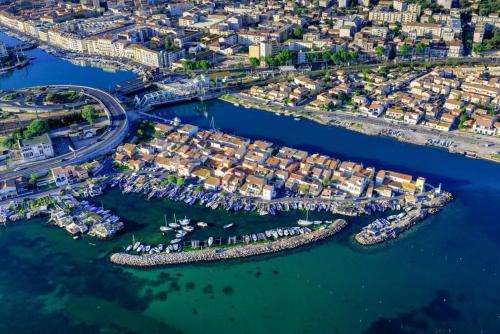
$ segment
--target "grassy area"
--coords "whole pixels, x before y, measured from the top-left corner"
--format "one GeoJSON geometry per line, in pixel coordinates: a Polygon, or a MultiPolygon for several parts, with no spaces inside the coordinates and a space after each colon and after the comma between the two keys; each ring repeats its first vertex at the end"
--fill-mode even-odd
{"type": "Polygon", "coordinates": [[[45,98],[45,101],[48,102],[57,104],[60,103],[69,103],[77,101],[78,99],[82,97],[82,93],[76,92],[58,92],[56,93],[48,93],[45,98]]]}
{"type": "Polygon", "coordinates": [[[124,173],[132,173],[133,171],[132,169],[127,166],[120,164],[116,163],[112,166],[119,172],[124,173]]]}
{"type": "Polygon", "coordinates": [[[6,101],[11,101],[17,98],[18,97],[18,93],[14,92],[13,93],[9,93],[2,96],[1,99],[1,100],[6,101]]]}
{"type": "Polygon", "coordinates": [[[500,154],[492,154],[491,157],[494,161],[495,160],[500,161],[500,154]]]}

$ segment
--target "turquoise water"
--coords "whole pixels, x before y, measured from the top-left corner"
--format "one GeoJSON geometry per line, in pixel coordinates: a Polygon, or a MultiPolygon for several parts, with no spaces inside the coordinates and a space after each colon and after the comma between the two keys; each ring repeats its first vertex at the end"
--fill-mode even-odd
{"type": "MultiPolygon", "coordinates": [[[[281,256],[262,257],[251,260],[144,270],[136,270],[111,265],[107,260],[109,253],[130,243],[132,234],[141,241],[154,242],[161,240],[158,229],[166,213],[168,220],[174,214],[203,220],[219,226],[229,221],[236,222],[238,231],[257,231],[272,226],[292,224],[300,214],[281,215],[273,218],[239,214],[230,215],[162,200],[147,201],[135,195],[122,196],[118,191],[110,192],[99,199],[127,220],[127,230],[123,235],[109,241],[81,240],[75,241],[62,231],[39,220],[11,225],[0,229],[0,333],[30,333],[36,330],[49,333],[67,332],[140,333],[217,333],[230,331],[242,333],[500,333],[500,230],[498,216],[500,205],[500,165],[488,162],[468,159],[436,149],[405,144],[386,138],[372,137],[255,110],[241,108],[219,101],[206,103],[206,114],[200,114],[195,104],[171,106],[158,112],[167,116],[179,115],[184,121],[208,127],[213,114],[217,127],[235,134],[266,139],[304,149],[424,176],[434,183],[441,182],[457,198],[438,215],[430,218],[398,239],[372,248],[362,248],[352,242],[352,235],[370,220],[363,218],[353,220],[350,227],[329,241],[281,256]]],[[[0,78],[1,88],[28,86],[54,80],[63,82],[79,79],[79,83],[106,88],[109,84],[123,80],[129,74],[111,74],[94,69],[75,66],[42,53],[27,70],[30,74],[0,78]],[[30,76],[40,72],[60,75],[30,76]],[[59,70],[61,66],[69,68],[65,73],[59,70]]]]}

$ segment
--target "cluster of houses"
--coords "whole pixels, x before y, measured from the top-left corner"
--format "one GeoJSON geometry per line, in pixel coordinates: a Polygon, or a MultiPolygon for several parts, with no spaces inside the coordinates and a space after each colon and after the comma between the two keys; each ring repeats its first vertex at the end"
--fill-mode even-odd
{"type": "Polygon", "coordinates": [[[67,195],[60,198],[57,204],[50,211],[50,221],[54,224],[64,229],[73,236],[86,234],[90,236],[103,239],[111,237],[124,228],[124,223],[120,221],[119,217],[113,214],[108,210],[92,205],[85,201],[81,202],[77,201],[73,196],[67,195]]]}
{"type": "Polygon", "coordinates": [[[359,110],[369,116],[377,117],[381,116],[388,120],[415,125],[420,124],[425,127],[442,131],[449,131],[458,127],[486,135],[500,135],[499,115],[500,111],[500,83],[499,78],[500,68],[492,67],[472,67],[468,68],[458,67],[440,67],[428,72],[419,73],[397,79],[401,86],[397,87],[385,80],[382,85],[385,89],[376,94],[368,95],[366,101],[355,101],[359,106],[359,110]],[[371,107],[375,104],[376,108],[371,107]]]}
{"type": "MultiPolygon", "coordinates": [[[[37,181],[37,186],[45,186],[53,184],[58,187],[63,187],[71,184],[88,180],[90,171],[89,168],[82,165],[69,165],[62,167],[57,167],[52,169],[48,177],[37,181]]],[[[25,177],[20,177],[16,179],[9,179],[0,181],[0,200],[4,200],[13,198],[26,191],[28,187],[29,179],[25,177]]],[[[95,162],[91,169],[94,170],[100,166],[99,162],[95,162]]]]}
{"type": "MultiPolygon", "coordinates": [[[[461,14],[464,10],[457,1],[439,0],[431,7],[407,0],[336,0],[317,0],[225,3],[221,2],[181,0],[176,1],[102,0],[83,0],[76,2],[32,1],[28,7],[23,0],[0,2],[0,24],[14,30],[19,31],[40,41],[71,52],[126,59],[154,68],[171,68],[179,65],[183,59],[212,59],[215,54],[221,59],[237,60],[243,57],[265,59],[286,50],[296,53],[294,61],[299,64],[309,61],[314,53],[343,49],[358,52],[361,59],[425,57],[461,57],[464,52],[462,39],[464,22],[461,14]],[[166,46],[165,39],[170,41],[166,46]]],[[[484,38],[500,25],[498,13],[486,16],[473,15],[470,23],[476,43],[482,43],[484,38]]]]}
{"type": "Polygon", "coordinates": [[[305,151],[287,147],[278,147],[269,142],[261,140],[251,140],[218,131],[207,131],[186,123],[177,127],[163,124],[156,124],[155,130],[161,134],[143,144],[124,144],[118,148],[114,158],[116,162],[137,171],[151,165],[184,178],[194,178],[200,181],[207,190],[220,191],[271,200],[280,194],[300,194],[328,199],[367,196],[391,196],[395,194],[414,194],[424,191],[425,185],[424,178],[383,170],[376,172],[374,168],[347,161],[342,161],[322,154],[310,154],[305,151]]]}
{"type": "Polygon", "coordinates": [[[256,98],[263,99],[293,106],[302,104],[309,96],[314,95],[317,91],[322,90],[324,86],[324,82],[317,80],[313,80],[306,76],[299,76],[294,79],[293,82],[289,82],[271,83],[265,86],[252,86],[248,91],[241,93],[256,98]]]}
{"type": "Polygon", "coordinates": [[[413,125],[419,124],[428,128],[446,131],[459,128],[486,135],[500,135],[500,67],[492,66],[488,67],[439,67],[429,70],[392,69],[387,73],[375,71],[348,74],[341,70],[336,71],[326,76],[312,78],[300,76],[289,82],[273,83],[263,87],[255,86],[243,93],[254,98],[292,106],[299,106],[307,102],[304,107],[310,110],[331,110],[337,107],[361,113],[370,117],[381,117],[389,121],[406,123],[413,125]]]}

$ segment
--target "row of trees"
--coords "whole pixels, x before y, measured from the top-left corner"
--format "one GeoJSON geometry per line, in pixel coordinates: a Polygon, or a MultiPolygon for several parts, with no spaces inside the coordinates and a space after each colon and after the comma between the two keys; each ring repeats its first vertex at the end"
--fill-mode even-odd
{"type": "Polygon", "coordinates": [[[205,70],[210,69],[212,65],[209,61],[205,60],[201,60],[197,61],[193,60],[185,60],[182,62],[182,66],[184,70],[205,70]]]}
{"type": "MultiPolygon", "coordinates": [[[[403,44],[399,49],[399,54],[404,57],[406,57],[412,54],[413,48],[411,45],[407,44],[403,44]]],[[[387,49],[383,46],[377,46],[375,49],[375,53],[377,57],[377,58],[381,59],[385,56],[388,55],[388,49],[387,49]]],[[[424,54],[427,47],[427,44],[423,43],[424,42],[420,42],[415,45],[415,53],[418,55],[422,55],[424,54]]]]}
{"type": "Polygon", "coordinates": [[[309,53],[306,55],[308,62],[332,62],[336,64],[346,63],[352,61],[356,61],[359,57],[358,52],[354,51],[348,51],[345,49],[340,49],[335,52],[328,51],[314,52],[309,53]]]}
{"type": "Polygon", "coordinates": [[[14,131],[10,136],[4,137],[0,140],[0,146],[7,148],[13,148],[15,144],[16,144],[18,140],[29,139],[43,134],[49,132],[49,127],[47,121],[43,120],[33,120],[27,127],[14,131]]]}

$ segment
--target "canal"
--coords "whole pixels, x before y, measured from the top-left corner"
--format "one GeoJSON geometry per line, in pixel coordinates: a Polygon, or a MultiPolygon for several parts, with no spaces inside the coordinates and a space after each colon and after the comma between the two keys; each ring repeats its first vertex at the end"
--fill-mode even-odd
{"type": "MultiPolygon", "coordinates": [[[[178,116],[184,121],[208,128],[212,115],[218,128],[239,135],[270,140],[282,144],[364,163],[371,166],[388,168],[423,176],[453,193],[457,199],[438,215],[430,218],[396,240],[371,248],[362,248],[352,242],[351,235],[370,220],[358,219],[345,231],[327,242],[282,256],[266,257],[245,261],[138,270],[111,265],[107,259],[111,251],[129,244],[132,236],[153,242],[159,238],[158,228],[166,215],[186,216],[220,224],[237,220],[242,231],[288,224],[301,214],[266,217],[230,215],[162,200],[148,201],[134,195],[123,196],[117,191],[107,193],[99,199],[127,220],[127,232],[113,240],[101,242],[85,238],[76,242],[59,229],[48,226],[41,219],[0,228],[0,296],[3,302],[0,311],[0,332],[30,333],[43,327],[44,332],[175,333],[218,333],[223,332],[274,333],[498,333],[500,328],[500,278],[500,223],[498,217],[500,202],[500,165],[489,162],[468,159],[436,149],[405,144],[387,138],[373,137],[252,109],[247,109],[219,101],[209,101],[204,106],[196,103],[173,106],[156,111],[165,116],[178,116]]],[[[0,89],[51,83],[75,83],[103,88],[132,77],[129,73],[108,73],[96,68],[79,67],[38,50],[30,51],[37,57],[28,67],[0,77],[0,89]]]]}

